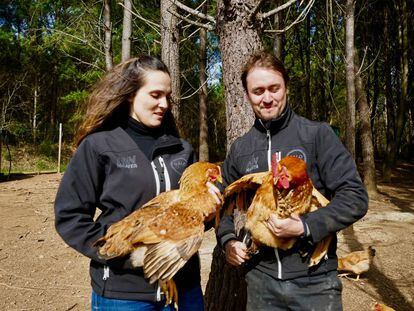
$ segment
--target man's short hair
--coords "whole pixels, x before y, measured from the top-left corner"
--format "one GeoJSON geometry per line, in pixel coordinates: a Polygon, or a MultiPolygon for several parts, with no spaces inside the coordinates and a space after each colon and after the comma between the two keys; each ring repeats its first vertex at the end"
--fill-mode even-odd
{"type": "Polygon", "coordinates": [[[286,69],[285,68],[283,63],[276,57],[270,53],[263,51],[259,51],[261,52],[256,53],[249,58],[243,69],[241,76],[242,83],[245,90],[247,93],[247,81],[246,81],[248,73],[254,68],[257,67],[273,70],[281,73],[284,80],[286,87],[289,80],[289,77],[286,69]]]}

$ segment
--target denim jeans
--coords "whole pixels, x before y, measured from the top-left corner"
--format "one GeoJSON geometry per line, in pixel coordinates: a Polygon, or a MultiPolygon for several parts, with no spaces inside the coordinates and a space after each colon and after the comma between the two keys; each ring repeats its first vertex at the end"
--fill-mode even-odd
{"type": "MultiPolygon", "coordinates": [[[[96,311],[170,311],[174,311],[174,309],[171,305],[165,306],[165,301],[156,302],[150,301],[128,300],[107,298],[100,296],[93,291],[92,290],[91,305],[91,310],[96,311]]],[[[188,289],[178,289],[178,295],[179,311],[203,311],[204,307],[202,291],[200,286],[188,289]]]]}
{"type": "Polygon", "coordinates": [[[246,276],[247,288],[247,311],[261,311],[270,310],[274,311],[278,310],[305,311],[310,310],[321,311],[325,310],[336,311],[342,311],[342,300],[341,298],[342,284],[337,276],[337,272],[333,271],[320,275],[298,278],[290,280],[277,280],[262,272],[256,269],[252,269],[246,276]]]}

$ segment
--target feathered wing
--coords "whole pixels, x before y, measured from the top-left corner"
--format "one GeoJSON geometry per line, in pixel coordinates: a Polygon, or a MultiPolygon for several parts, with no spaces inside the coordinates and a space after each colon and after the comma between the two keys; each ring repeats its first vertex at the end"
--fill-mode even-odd
{"type": "Polygon", "coordinates": [[[252,238],[257,244],[261,244],[276,248],[283,248],[288,239],[279,238],[270,231],[266,225],[266,223],[271,214],[276,214],[278,206],[277,199],[279,193],[273,185],[273,177],[270,173],[265,180],[264,178],[262,185],[258,188],[251,204],[247,212],[247,221],[245,227],[251,232],[252,238]]]}
{"type": "Polygon", "coordinates": [[[167,217],[164,217],[161,222],[152,224],[149,228],[153,231],[158,232],[163,238],[158,242],[147,246],[147,250],[145,254],[143,267],[146,278],[149,278],[151,283],[157,280],[170,280],[184,265],[198,250],[201,244],[204,232],[204,216],[201,212],[183,206],[184,202],[176,204],[169,209],[167,217]],[[168,227],[168,230],[163,228],[168,227]]]}
{"type": "Polygon", "coordinates": [[[259,173],[255,173],[246,175],[242,177],[228,186],[225,190],[224,195],[225,198],[230,196],[234,194],[235,193],[249,189],[256,189],[262,184],[264,179],[270,174],[272,173],[269,172],[263,172],[259,173]]]}
{"type": "Polygon", "coordinates": [[[148,202],[143,206],[120,221],[110,226],[107,232],[104,236],[94,243],[94,246],[99,247],[98,254],[102,259],[109,259],[126,256],[132,252],[136,247],[136,243],[156,243],[159,238],[151,230],[147,230],[150,223],[153,222],[164,214],[166,209],[174,203],[178,201],[179,197],[178,198],[179,191],[177,190],[162,193],[148,202]]]}
{"type": "MultiPolygon", "coordinates": [[[[317,244],[315,250],[314,250],[310,259],[309,265],[310,267],[318,264],[327,254],[329,246],[333,237],[332,233],[319,242],[317,244]]],[[[313,211],[319,208],[322,208],[328,205],[330,201],[323,196],[315,187],[313,187],[312,192],[312,202],[311,211],[313,211]]]]}
{"type": "Polygon", "coordinates": [[[257,173],[245,175],[228,186],[225,190],[223,195],[224,199],[223,207],[221,208],[220,213],[216,213],[216,226],[218,226],[220,219],[223,215],[231,215],[236,209],[235,216],[235,226],[237,234],[244,227],[246,219],[246,212],[250,205],[252,199],[256,191],[263,182],[266,177],[272,173],[269,172],[260,172],[262,173],[257,173]]]}

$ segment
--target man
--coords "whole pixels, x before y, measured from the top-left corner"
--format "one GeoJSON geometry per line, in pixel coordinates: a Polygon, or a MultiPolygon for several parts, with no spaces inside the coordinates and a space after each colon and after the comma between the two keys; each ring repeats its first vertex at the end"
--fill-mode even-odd
{"type": "Polygon", "coordinates": [[[289,155],[299,157],[306,161],[308,173],[315,187],[332,202],[326,207],[299,217],[294,216],[286,219],[270,218],[267,225],[277,237],[300,237],[297,243],[289,250],[263,248],[251,260],[246,252],[247,248],[245,244],[237,240],[234,230],[233,218],[229,216],[223,218],[218,229],[218,239],[225,252],[227,261],[235,267],[247,262],[251,269],[246,275],[247,289],[247,310],[342,310],[341,294],[342,285],[337,276],[336,236],[330,246],[327,258],[323,259],[316,267],[309,268],[308,263],[301,255],[304,250],[311,251],[315,244],[330,234],[345,228],[364,216],[367,212],[368,198],[352,158],[331,129],[329,125],[308,120],[295,114],[287,103],[287,91],[288,75],[282,63],[270,54],[260,53],[251,57],[244,69],[241,77],[243,85],[256,117],[255,123],[249,132],[234,142],[223,165],[223,178],[228,185],[246,174],[270,170],[271,155],[276,153],[279,159],[289,155]]]}

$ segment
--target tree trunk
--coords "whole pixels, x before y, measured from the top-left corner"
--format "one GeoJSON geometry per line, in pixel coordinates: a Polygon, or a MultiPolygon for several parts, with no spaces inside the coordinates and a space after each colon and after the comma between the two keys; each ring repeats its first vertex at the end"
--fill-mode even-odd
{"type": "MultiPolygon", "coordinates": [[[[274,38],[273,52],[276,57],[283,62],[284,56],[284,34],[282,33],[275,33],[274,38]]],[[[275,29],[282,29],[284,28],[283,17],[283,11],[281,11],[274,15],[274,21],[275,29]]],[[[277,0],[276,2],[278,6],[282,4],[280,0],[277,0]]]]}
{"type": "Polygon", "coordinates": [[[345,23],[346,41],[346,52],[345,50],[346,58],[346,74],[347,96],[347,111],[346,134],[346,139],[345,143],[348,150],[351,154],[354,159],[356,159],[355,154],[355,83],[354,60],[354,17],[355,5],[354,0],[346,0],[346,19],[345,23]]]}
{"type": "MultiPolygon", "coordinates": [[[[217,29],[220,40],[220,49],[222,58],[223,78],[225,89],[226,117],[227,121],[226,127],[227,131],[227,146],[229,147],[237,137],[242,136],[253,125],[254,119],[254,115],[250,105],[245,95],[240,78],[240,73],[248,58],[255,52],[262,50],[263,46],[256,28],[249,25],[248,20],[248,13],[245,9],[245,6],[240,6],[239,1],[235,0],[226,1],[222,0],[218,1],[217,29]]],[[[253,7],[260,1],[258,0],[243,1],[246,6],[253,7]]]]}
{"type": "Polygon", "coordinates": [[[358,101],[358,107],[360,126],[360,137],[362,148],[363,170],[363,178],[365,186],[370,197],[377,195],[376,172],[375,167],[374,150],[370,119],[370,112],[363,80],[360,74],[356,73],[359,67],[359,60],[357,51],[355,51],[355,68],[356,90],[358,101]]]}
{"type": "Polygon", "coordinates": [[[378,106],[378,102],[380,91],[379,87],[378,70],[378,61],[375,61],[374,65],[373,74],[373,80],[374,78],[373,85],[373,97],[371,113],[370,120],[371,118],[371,127],[375,151],[378,154],[375,141],[377,136],[377,132],[375,129],[375,122],[378,106]]]}
{"type": "Polygon", "coordinates": [[[213,252],[213,258],[209,278],[206,289],[205,298],[205,311],[242,311],[246,309],[247,294],[246,292],[245,271],[242,267],[237,268],[228,264],[222,251],[217,245],[213,252]]]}
{"type": "Polygon", "coordinates": [[[131,43],[132,21],[132,12],[131,14],[132,9],[131,0],[124,0],[123,20],[122,39],[122,62],[123,62],[129,59],[131,54],[131,43]]]}
{"type": "MultiPolygon", "coordinates": [[[[236,138],[245,134],[254,122],[254,114],[243,89],[240,77],[241,71],[247,60],[253,53],[262,49],[262,44],[256,27],[249,24],[249,14],[244,6],[253,7],[261,0],[245,0],[241,6],[237,0],[219,0],[217,6],[217,29],[220,40],[220,47],[222,60],[223,78],[225,89],[226,116],[227,120],[227,148],[231,145],[236,138]]],[[[244,274],[241,270],[227,265],[220,249],[217,245],[214,251],[210,275],[205,294],[206,310],[228,310],[241,311],[245,309],[246,301],[246,285],[244,279],[244,274]]]]}
{"type": "Polygon", "coordinates": [[[395,164],[395,160],[397,159],[398,153],[402,143],[403,131],[404,133],[407,118],[408,106],[408,73],[409,75],[408,66],[408,30],[407,26],[408,20],[407,11],[406,0],[402,0],[401,3],[400,13],[399,16],[401,16],[398,34],[399,34],[399,42],[401,50],[400,60],[401,64],[401,81],[400,104],[397,109],[396,128],[396,142],[395,155],[392,157],[395,159],[393,164],[395,164]]]}
{"type": "Polygon", "coordinates": [[[34,145],[36,143],[37,135],[37,118],[38,100],[38,86],[37,81],[36,81],[34,89],[33,109],[32,130],[33,141],[34,145]]]}
{"type": "Polygon", "coordinates": [[[179,131],[182,132],[182,121],[180,117],[180,100],[181,96],[180,87],[180,76],[179,53],[179,32],[177,26],[177,18],[169,12],[176,12],[176,5],[170,0],[161,0],[161,52],[162,61],[166,64],[170,72],[172,83],[172,99],[173,103],[172,108],[172,112],[175,118],[179,131]]]}
{"type": "Polygon", "coordinates": [[[392,57],[391,53],[390,44],[389,23],[389,13],[388,8],[385,8],[384,15],[384,31],[385,53],[386,57],[384,65],[385,87],[385,97],[386,119],[386,139],[387,143],[386,145],[382,170],[383,179],[385,182],[389,182],[391,178],[391,171],[394,161],[393,156],[395,153],[396,144],[395,141],[395,121],[394,104],[392,90],[392,83],[391,79],[392,75],[391,70],[391,61],[392,57]]]}
{"type": "Polygon", "coordinates": [[[306,43],[305,47],[306,59],[306,68],[305,73],[306,71],[305,92],[306,117],[309,119],[313,119],[312,108],[311,96],[310,77],[311,73],[310,72],[310,46],[311,42],[310,37],[310,14],[308,14],[306,18],[306,43]]]}
{"type": "MultiPolygon", "coordinates": [[[[200,130],[199,135],[199,161],[209,161],[208,136],[207,111],[207,93],[206,74],[207,52],[207,32],[205,28],[200,28],[200,45],[199,56],[200,60],[199,67],[199,79],[201,88],[199,92],[199,120],[200,124],[199,126],[200,130]]],[[[204,13],[208,12],[207,11],[208,2],[204,4],[204,13]]]]}
{"type": "Polygon", "coordinates": [[[112,28],[111,19],[110,4],[110,0],[104,0],[104,35],[105,39],[104,44],[105,60],[106,70],[109,71],[113,66],[112,45],[112,28]]]}

